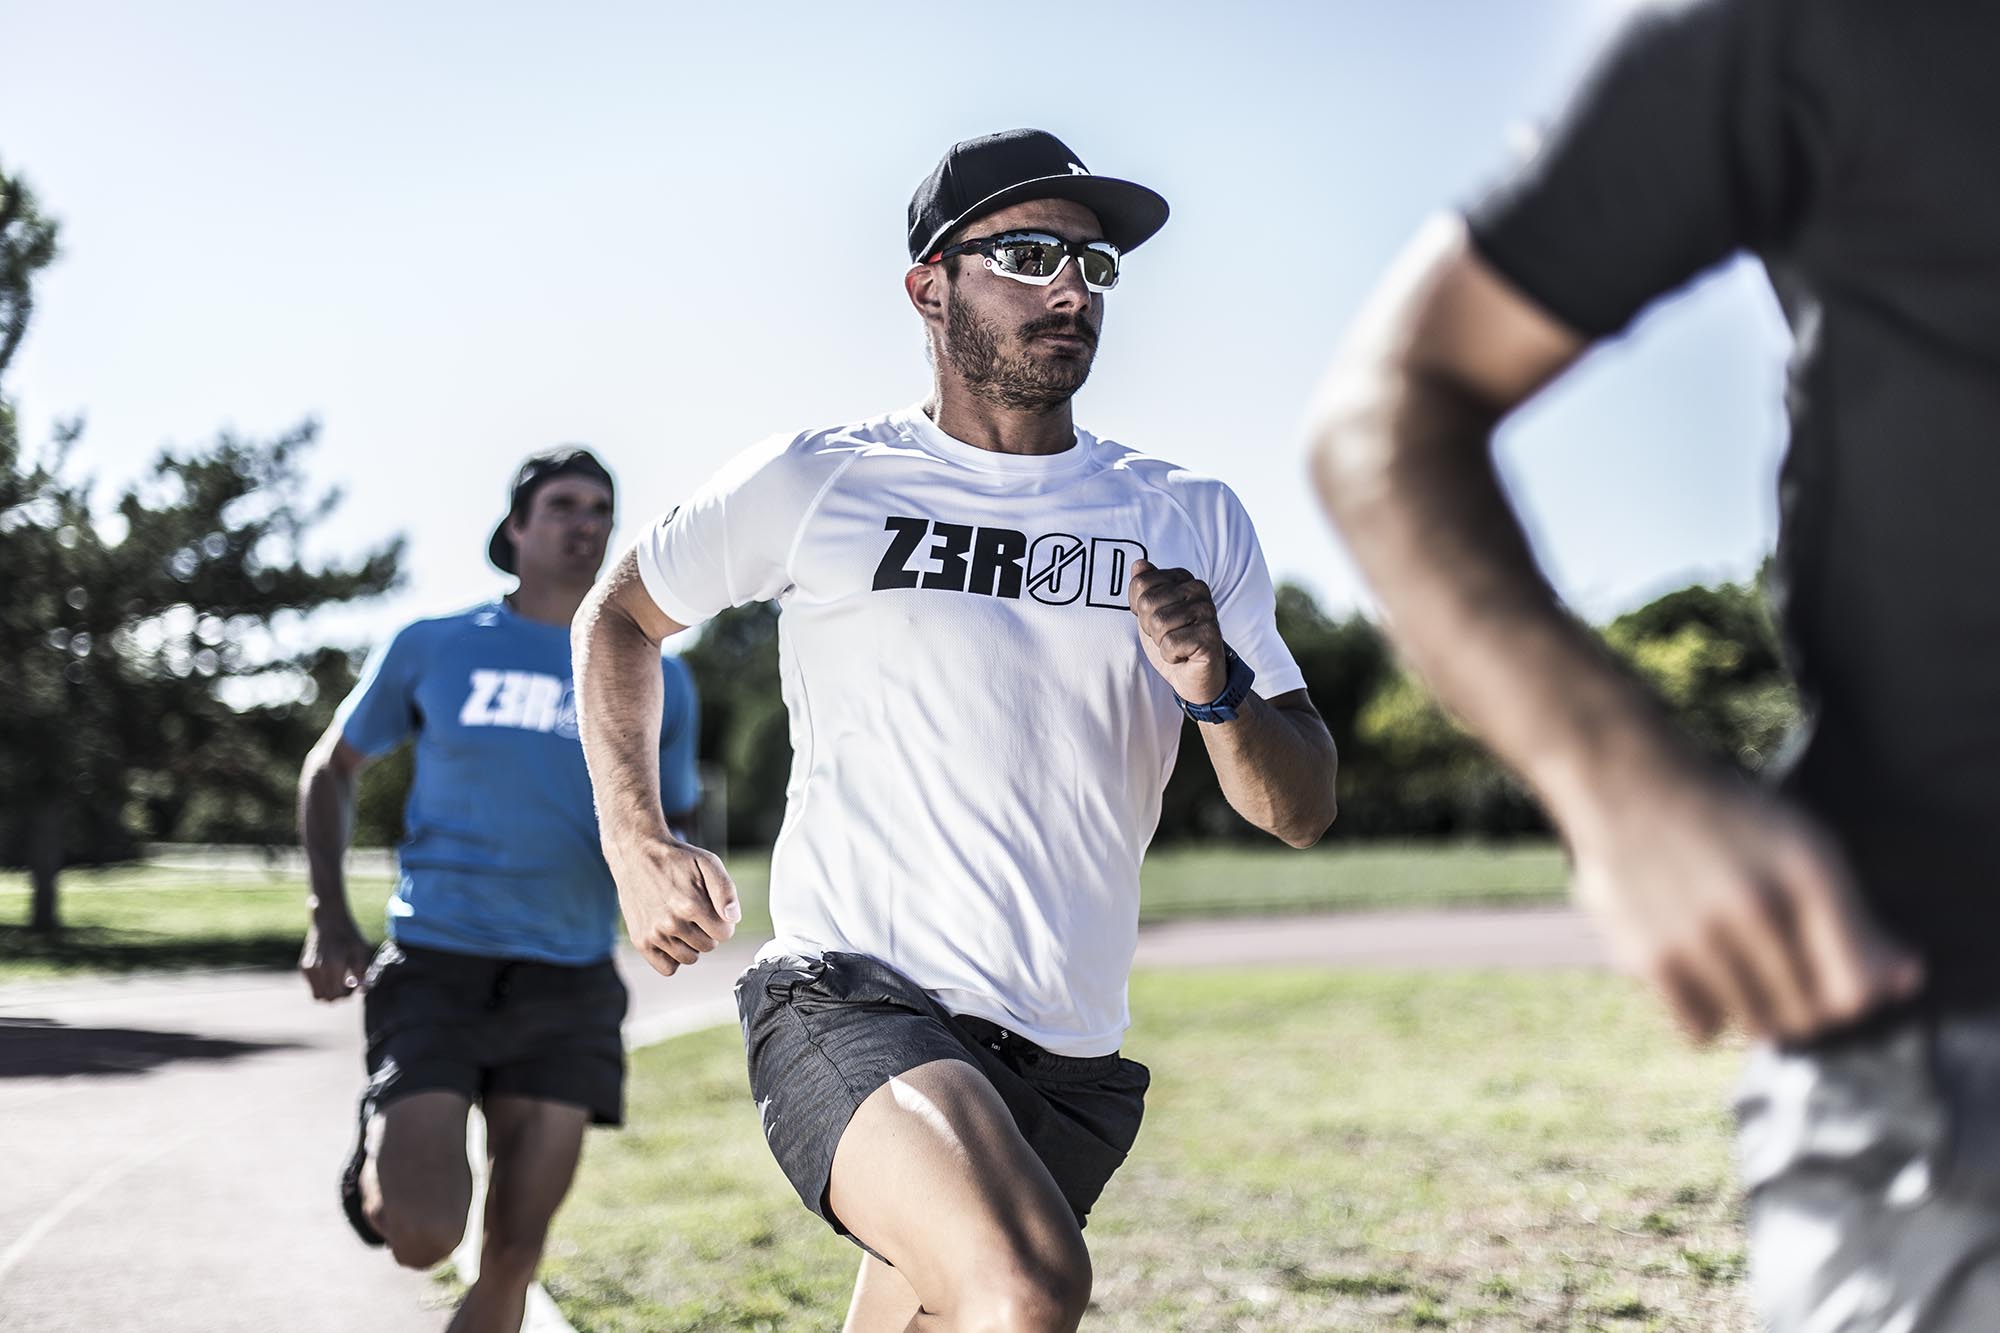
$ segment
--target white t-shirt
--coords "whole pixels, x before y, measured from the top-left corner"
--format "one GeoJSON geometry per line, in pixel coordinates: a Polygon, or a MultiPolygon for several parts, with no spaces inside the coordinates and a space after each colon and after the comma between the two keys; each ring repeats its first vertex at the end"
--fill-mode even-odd
{"type": "Polygon", "coordinates": [[[888,962],[953,1011],[983,1017],[1057,1053],[1091,1056],[1115,1051],[1128,1024],[1126,984],[1136,942],[1141,864],[1175,758],[1183,718],[1172,690],[1145,659],[1125,592],[1134,559],[1187,568],[1211,585],[1225,641],[1256,670],[1256,692],[1268,697],[1303,688],[1303,678],[1275,628],[1273,588],[1250,519],[1225,485],[1078,430],[1075,447],[1052,456],[1001,455],[950,438],[915,407],[849,426],[772,439],[745,452],[639,539],[636,556],[645,587],[666,616],[691,627],[729,606],[779,599],[781,672],[794,755],[769,883],[777,939],[762,956],[850,951],[888,962]]]}

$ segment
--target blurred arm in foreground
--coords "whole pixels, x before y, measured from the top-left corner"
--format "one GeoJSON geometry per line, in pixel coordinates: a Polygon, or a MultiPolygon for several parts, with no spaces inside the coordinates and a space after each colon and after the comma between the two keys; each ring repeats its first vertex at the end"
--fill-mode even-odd
{"type": "Polygon", "coordinates": [[[1574,856],[1576,892],[1608,931],[1616,958],[1657,988],[1692,1035],[1707,1040],[1733,1019],[1757,1035],[1802,1039],[1915,989],[1917,962],[1871,924],[1839,853],[1802,814],[1698,756],[1645,693],[1615,667],[1584,626],[1564,611],[1539,571],[1495,473],[1490,440],[1501,419],[1576,361],[1588,341],[1517,292],[1471,247],[1464,222],[1452,217],[1425,227],[1377,290],[1335,361],[1313,413],[1312,469],[1322,498],[1382,602],[1395,639],[1446,704],[1529,782],[1560,827],[1574,856]]]}

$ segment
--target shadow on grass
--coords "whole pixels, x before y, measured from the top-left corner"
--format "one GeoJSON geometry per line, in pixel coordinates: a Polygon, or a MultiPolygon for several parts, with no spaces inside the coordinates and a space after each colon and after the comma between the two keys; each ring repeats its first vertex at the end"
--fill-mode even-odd
{"type": "Polygon", "coordinates": [[[0,926],[0,969],[9,963],[36,962],[61,970],[111,972],[236,967],[282,970],[297,966],[304,931],[220,937],[172,937],[94,927],[70,927],[52,936],[36,933],[19,926],[0,926]]]}
{"type": "Polygon", "coordinates": [[[296,1048],[296,1042],[257,1042],[205,1037],[180,1032],[109,1028],[72,1027],[55,1021],[36,1018],[0,1018],[0,1078],[143,1073],[169,1063],[189,1060],[224,1061],[262,1052],[296,1048]]]}

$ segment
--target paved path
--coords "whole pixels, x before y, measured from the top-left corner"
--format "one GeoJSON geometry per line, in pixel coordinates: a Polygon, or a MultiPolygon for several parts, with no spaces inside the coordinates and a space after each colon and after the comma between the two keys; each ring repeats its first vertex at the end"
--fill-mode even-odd
{"type": "MultiPolygon", "coordinates": [[[[435,1333],[446,1322],[435,1283],[358,1244],[340,1217],[335,1199],[338,1168],[347,1151],[360,1068],[359,1014],[353,1004],[314,1005],[294,976],[236,972],[0,987],[0,1330],[45,1333],[143,1328],[148,1333],[435,1333]]],[[[1601,955],[1578,917],[1569,911],[1479,912],[1180,921],[1143,932],[1140,965],[1279,963],[1538,966],[1595,964],[1601,955]]],[[[746,942],[669,980],[621,957],[634,996],[628,1046],[729,1018],[731,982],[753,948],[746,942]]]]}
{"type": "MultiPolygon", "coordinates": [[[[225,972],[0,988],[0,1320],[0,1329],[53,1333],[133,1329],[156,1333],[434,1333],[445,1324],[436,1283],[359,1244],[338,1212],[336,1178],[351,1143],[353,1107],[362,1075],[359,1012],[353,1002],[318,1006],[292,974],[225,972]]],[[[728,1017],[730,983],[753,949],[744,945],[669,980],[621,958],[634,997],[627,1038],[654,1039],[728,1017]]]]}

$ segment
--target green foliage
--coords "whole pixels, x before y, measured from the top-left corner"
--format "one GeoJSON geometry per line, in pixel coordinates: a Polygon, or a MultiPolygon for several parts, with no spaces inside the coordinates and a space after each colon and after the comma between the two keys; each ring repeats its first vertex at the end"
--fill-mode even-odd
{"type": "Polygon", "coordinates": [[[1604,632],[1605,641],[1661,698],[1694,737],[1718,757],[1755,771],[1775,756],[1799,719],[1799,700],[1782,663],[1766,601],[1755,586],[1728,584],[1713,587],[1695,586],[1673,592],[1613,621],[1604,632]]]}
{"type": "MultiPolygon", "coordinates": [[[[58,223],[41,215],[34,193],[19,177],[10,177],[0,163],[0,372],[4,372],[25,333],[33,307],[33,275],[53,261],[58,251],[58,223]]],[[[0,403],[0,439],[12,439],[11,410],[0,403]]]]}
{"type": "Polygon", "coordinates": [[[780,692],[778,658],[778,611],[774,602],[727,609],[704,625],[696,642],[682,655],[695,679],[701,703],[699,758],[706,767],[723,775],[727,791],[728,823],[725,842],[734,846],[768,845],[776,836],[784,811],[784,794],[791,761],[788,721],[780,692]]]}
{"type": "MultiPolygon", "coordinates": [[[[1357,614],[1341,621],[1328,617],[1305,590],[1286,583],[1277,589],[1276,623],[1304,674],[1310,696],[1342,748],[1343,770],[1354,760],[1348,745],[1357,712],[1395,671],[1391,651],[1375,625],[1357,614]]],[[[1196,838],[1224,837],[1239,840],[1267,840],[1266,836],[1240,818],[1223,798],[1197,724],[1188,722],[1183,725],[1179,756],[1163,800],[1157,840],[1164,842],[1196,838]]],[[[1344,811],[1353,796],[1348,771],[1343,771],[1340,788],[1344,811]]],[[[1352,827],[1349,813],[1342,817],[1352,827]]]]}
{"type": "Polygon", "coordinates": [[[1358,813],[1368,826],[1362,833],[1394,833],[1400,836],[1509,835],[1545,831],[1546,822],[1528,792],[1446,713],[1412,674],[1399,669],[1362,708],[1353,726],[1355,768],[1344,775],[1365,802],[1358,813]]]}
{"type": "MultiPolygon", "coordinates": [[[[1614,620],[1601,635],[1608,650],[1655,693],[1680,726],[1717,757],[1754,772],[1775,756],[1799,721],[1799,699],[1783,667],[1763,594],[1754,586],[1729,584],[1713,587],[1697,585],[1672,592],[1614,620]]],[[[1399,670],[1384,678],[1356,715],[1351,730],[1334,732],[1343,745],[1342,824],[1349,835],[1508,835],[1546,830],[1546,820],[1529,793],[1444,711],[1412,673],[1399,670]]]]}
{"type": "Polygon", "coordinates": [[[267,841],[288,835],[296,769],[354,670],[344,653],[325,648],[294,656],[278,650],[272,624],[330,604],[377,595],[396,583],[402,543],[393,540],[350,564],[311,569],[301,560],[300,543],[331,502],[306,498],[301,463],[314,429],[309,423],[267,444],[224,436],[204,450],[164,454],[115,507],[125,532],[114,540],[91,516],[88,484],[65,479],[60,450],[52,467],[0,458],[0,563],[12,573],[0,595],[0,679],[14,705],[0,722],[0,863],[22,865],[32,838],[53,838],[62,865],[121,860],[137,840],[267,841]]]}

